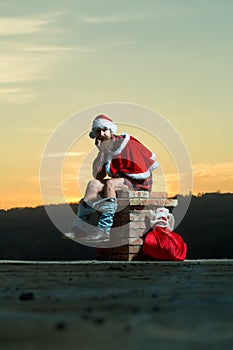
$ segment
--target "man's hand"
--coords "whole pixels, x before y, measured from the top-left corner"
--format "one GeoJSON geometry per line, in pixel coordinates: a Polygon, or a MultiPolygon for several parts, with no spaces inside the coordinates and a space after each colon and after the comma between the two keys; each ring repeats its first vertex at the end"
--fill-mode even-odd
{"type": "Polygon", "coordinates": [[[101,140],[100,140],[96,138],[95,140],[95,144],[98,149],[100,150],[101,140]]]}
{"type": "Polygon", "coordinates": [[[106,153],[110,151],[112,147],[112,140],[102,140],[98,138],[96,138],[95,143],[96,147],[102,152],[106,153]]]}

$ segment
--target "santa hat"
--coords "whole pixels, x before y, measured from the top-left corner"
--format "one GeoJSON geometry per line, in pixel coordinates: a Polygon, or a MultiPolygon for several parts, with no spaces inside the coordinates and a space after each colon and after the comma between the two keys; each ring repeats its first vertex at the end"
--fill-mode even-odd
{"type": "Polygon", "coordinates": [[[95,138],[95,136],[96,130],[101,129],[107,128],[108,129],[114,134],[116,133],[117,129],[117,127],[110,118],[104,115],[98,115],[94,120],[92,124],[92,129],[89,135],[91,138],[95,138]]]}

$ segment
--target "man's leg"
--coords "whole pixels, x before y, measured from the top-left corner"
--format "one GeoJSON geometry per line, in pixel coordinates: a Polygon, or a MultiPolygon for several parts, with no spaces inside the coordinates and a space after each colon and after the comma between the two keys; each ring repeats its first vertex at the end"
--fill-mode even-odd
{"type": "Polygon", "coordinates": [[[116,191],[119,190],[125,190],[129,189],[129,184],[125,182],[125,178],[117,178],[113,179],[107,180],[103,183],[98,180],[94,179],[88,183],[84,198],[82,200],[79,204],[78,209],[77,217],[72,228],[71,227],[70,235],[79,236],[80,232],[80,229],[85,232],[90,234],[85,237],[85,240],[98,242],[99,241],[106,241],[110,239],[110,231],[113,224],[113,219],[117,208],[116,191]],[[106,198],[98,200],[97,199],[100,192],[102,192],[106,198]],[[97,211],[101,212],[99,219],[98,220],[97,211]],[[96,230],[93,228],[96,227],[96,230]]]}
{"type": "Polygon", "coordinates": [[[94,179],[90,181],[89,182],[87,186],[85,194],[83,199],[88,203],[88,201],[93,202],[97,200],[98,196],[99,193],[103,191],[104,187],[104,183],[101,182],[101,181],[94,179]]]}
{"type": "Polygon", "coordinates": [[[112,178],[114,179],[107,180],[104,187],[105,195],[108,198],[115,198],[116,196],[116,191],[122,190],[126,190],[130,189],[130,183],[124,178],[112,178]]]}
{"type": "Polygon", "coordinates": [[[110,231],[112,226],[115,213],[117,209],[116,190],[125,190],[129,189],[128,184],[125,184],[125,178],[117,178],[115,179],[106,180],[105,184],[104,189],[105,198],[93,204],[99,212],[101,212],[98,222],[97,227],[97,231],[90,235],[85,238],[88,240],[98,242],[102,240],[106,240],[106,241],[110,239],[110,231]]]}
{"type": "Polygon", "coordinates": [[[97,227],[109,234],[112,226],[115,213],[117,209],[116,191],[119,190],[125,190],[129,189],[128,185],[125,184],[125,179],[123,178],[115,178],[113,179],[107,180],[104,187],[104,191],[106,199],[99,207],[99,211],[101,212],[100,218],[99,218],[97,227]]]}
{"type": "Polygon", "coordinates": [[[98,214],[96,210],[93,205],[97,198],[99,192],[103,191],[104,184],[97,180],[93,179],[88,183],[84,198],[79,202],[77,216],[69,233],[66,234],[66,236],[71,238],[78,237],[76,238],[83,236],[83,234],[92,233],[98,222],[98,214]]]}

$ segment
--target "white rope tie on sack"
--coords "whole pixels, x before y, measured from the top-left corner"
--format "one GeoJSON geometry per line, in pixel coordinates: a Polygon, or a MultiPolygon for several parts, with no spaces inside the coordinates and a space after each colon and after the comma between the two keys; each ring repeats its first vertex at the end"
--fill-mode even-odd
{"type": "Polygon", "coordinates": [[[150,217],[150,223],[152,227],[161,226],[159,227],[168,228],[171,232],[174,228],[175,220],[173,215],[169,212],[169,210],[164,207],[160,207],[162,208],[157,208],[154,212],[152,209],[149,211],[150,217]]]}

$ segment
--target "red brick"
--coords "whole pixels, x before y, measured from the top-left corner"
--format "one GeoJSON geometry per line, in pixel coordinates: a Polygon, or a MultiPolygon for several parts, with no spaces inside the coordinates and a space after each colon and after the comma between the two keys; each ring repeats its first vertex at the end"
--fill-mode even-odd
{"type": "Polygon", "coordinates": [[[128,243],[129,238],[121,238],[123,239],[119,238],[114,238],[112,239],[111,240],[111,245],[115,247],[114,248],[118,247],[119,246],[127,245],[128,243]]]}
{"type": "Polygon", "coordinates": [[[167,198],[167,192],[151,192],[150,194],[150,198],[167,198]]]}
{"type": "Polygon", "coordinates": [[[165,205],[164,206],[172,207],[176,207],[178,205],[178,201],[179,200],[175,199],[169,198],[171,199],[167,199],[165,205]]]}
{"type": "Polygon", "coordinates": [[[143,221],[131,221],[129,225],[129,229],[131,230],[132,229],[146,229],[146,223],[143,221]]]}
{"type": "Polygon", "coordinates": [[[155,199],[152,198],[148,199],[140,199],[140,205],[147,206],[164,206],[166,202],[166,199],[155,199]]]}
{"type": "Polygon", "coordinates": [[[141,237],[137,238],[133,237],[128,239],[128,244],[131,245],[140,245],[140,247],[143,243],[143,239],[141,237]]]}
{"type": "Polygon", "coordinates": [[[121,261],[128,261],[129,254],[113,253],[112,258],[112,260],[121,261]]]}
{"type": "Polygon", "coordinates": [[[136,211],[130,212],[129,217],[130,221],[145,221],[145,218],[148,217],[149,217],[149,210],[138,210],[136,211]]]}
{"type": "Polygon", "coordinates": [[[128,238],[139,238],[143,236],[147,231],[142,229],[133,229],[132,231],[131,229],[128,235],[128,238]]]}
{"type": "Polygon", "coordinates": [[[132,191],[131,197],[134,198],[134,197],[137,198],[137,197],[148,198],[150,197],[150,192],[148,191],[132,191]]]}
{"type": "Polygon", "coordinates": [[[150,192],[150,198],[148,198],[148,193],[143,193],[143,191],[124,191],[118,199],[119,203],[118,210],[114,219],[114,229],[111,233],[111,244],[122,244],[118,247],[108,248],[96,248],[96,255],[98,260],[117,260],[122,261],[141,260],[145,259],[142,252],[143,239],[142,238],[150,228],[150,216],[149,209],[155,210],[157,207],[166,206],[176,206],[178,203],[177,199],[167,198],[167,192],[150,192]],[[119,226],[119,232],[117,229],[119,226]]]}
{"type": "Polygon", "coordinates": [[[140,255],[137,253],[130,253],[128,256],[128,261],[134,261],[139,260],[138,256],[140,255]]]}
{"type": "Polygon", "coordinates": [[[130,198],[129,205],[130,206],[136,206],[140,205],[140,198],[138,197],[136,198],[130,198]]]}
{"type": "Polygon", "coordinates": [[[119,192],[119,197],[117,198],[136,198],[140,197],[149,198],[150,194],[150,192],[146,191],[132,191],[128,190],[130,191],[123,191],[119,192]]]}
{"type": "Polygon", "coordinates": [[[124,246],[114,247],[112,251],[114,253],[128,253],[129,251],[129,246],[127,245],[122,245],[124,246]]]}
{"type": "Polygon", "coordinates": [[[128,248],[129,246],[128,252],[131,253],[138,253],[141,249],[142,248],[141,245],[129,245],[128,248]]]}
{"type": "Polygon", "coordinates": [[[137,220],[141,220],[142,218],[141,214],[139,213],[141,212],[136,211],[138,212],[130,212],[129,215],[129,219],[130,221],[137,220]]]}
{"type": "Polygon", "coordinates": [[[99,251],[99,248],[97,248],[96,251],[96,258],[100,260],[107,260],[105,259],[111,260],[112,258],[112,254],[113,254],[111,250],[106,249],[106,251],[104,252],[99,251]]]}

